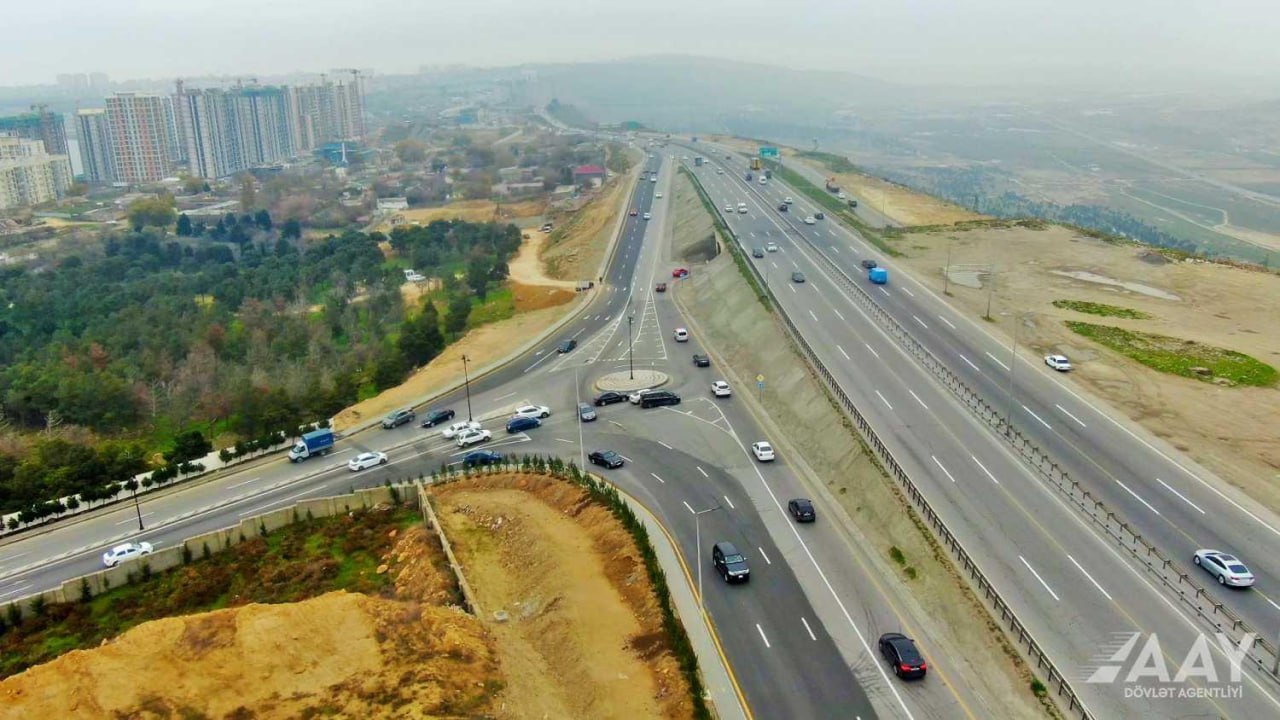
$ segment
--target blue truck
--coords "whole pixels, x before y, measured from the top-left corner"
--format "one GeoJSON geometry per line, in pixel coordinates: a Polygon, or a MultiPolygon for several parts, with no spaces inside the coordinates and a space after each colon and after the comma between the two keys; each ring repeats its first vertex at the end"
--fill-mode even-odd
{"type": "Polygon", "coordinates": [[[302,435],[300,439],[288,453],[290,461],[296,463],[311,457],[326,454],[331,450],[335,442],[335,436],[332,429],[322,428],[302,435]]]}
{"type": "Polygon", "coordinates": [[[888,283],[888,273],[886,269],[882,267],[873,267],[868,270],[868,279],[873,283],[882,285],[888,283]]]}

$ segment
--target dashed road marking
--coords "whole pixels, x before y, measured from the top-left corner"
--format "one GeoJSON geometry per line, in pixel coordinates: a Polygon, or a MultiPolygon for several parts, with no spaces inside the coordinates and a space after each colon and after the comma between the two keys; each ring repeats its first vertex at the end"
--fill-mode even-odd
{"type": "Polygon", "coordinates": [[[1019,555],[1019,558],[1027,568],[1036,578],[1046,590],[1056,601],[1060,601],[1059,597],[1050,587],[1033,567],[1027,562],[1023,556],[1019,555]]]}
{"type": "Polygon", "coordinates": [[[931,455],[931,457],[935,463],[954,484],[956,481],[955,479],[947,469],[942,464],[936,457],[931,455]]]}

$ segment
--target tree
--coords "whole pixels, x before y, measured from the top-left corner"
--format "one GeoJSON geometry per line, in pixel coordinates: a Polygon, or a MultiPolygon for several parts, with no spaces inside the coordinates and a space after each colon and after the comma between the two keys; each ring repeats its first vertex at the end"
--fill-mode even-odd
{"type": "Polygon", "coordinates": [[[445,323],[445,330],[452,335],[457,335],[465,329],[472,305],[470,297],[464,293],[460,292],[450,297],[449,308],[445,323]]]}
{"type": "Polygon", "coordinates": [[[281,232],[281,237],[287,239],[301,239],[301,224],[296,218],[290,218],[284,222],[281,232]]]}
{"type": "Polygon", "coordinates": [[[445,346],[445,340],[440,330],[438,314],[434,305],[429,298],[424,298],[421,311],[416,316],[402,325],[399,347],[406,361],[413,367],[425,365],[438,356],[445,346]]]}
{"type": "Polygon", "coordinates": [[[254,208],[256,204],[256,186],[253,176],[248,173],[245,173],[240,176],[240,206],[243,212],[248,212],[254,208]]]}
{"type": "Polygon", "coordinates": [[[479,298],[482,302],[486,297],[487,285],[490,274],[490,264],[488,260],[484,258],[475,258],[469,263],[467,273],[467,284],[479,298]]]}
{"type": "Polygon", "coordinates": [[[148,226],[164,228],[176,221],[176,214],[172,196],[165,194],[149,198],[140,198],[132,202],[127,209],[127,215],[133,228],[140,231],[144,227],[148,226]]]}
{"type": "Polygon", "coordinates": [[[269,213],[266,209],[259,209],[255,215],[255,222],[259,228],[265,231],[271,230],[273,225],[271,217],[269,213]]]}
{"type": "Polygon", "coordinates": [[[83,182],[73,182],[66,191],[67,196],[74,197],[82,197],[88,194],[88,185],[83,182]]]}
{"type": "Polygon", "coordinates": [[[183,190],[188,194],[194,195],[208,190],[207,184],[202,177],[195,176],[185,176],[182,182],[183,190]]]}
{"type": "Polygon", "coordinates": [[[170,464],[176,464],[203,457],[212,450],[212,443],[197,430],[193,430],[178,435],[174,440],[174,447],[163,455],[170,464]]]}
{"type": "Polygon", "coordinates": [[[421,141],[413,138],[409,138],[398,142],[394,146],[394,152],[401,161],[405,163],[416,163],[425,161],[426,157],[426,145],[421,141]]]}
{"type": "Polygon", "coordinates": [[[180,236],[188,237],[193,235],[192,225],[191,221],[187,214],[183,213],[178,216],[177,223],[176,234],[180,236]]]}

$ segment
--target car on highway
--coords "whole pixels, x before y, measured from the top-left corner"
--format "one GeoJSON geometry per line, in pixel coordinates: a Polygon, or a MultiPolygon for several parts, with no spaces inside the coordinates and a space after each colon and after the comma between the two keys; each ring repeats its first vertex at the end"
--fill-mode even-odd
{"type": "Polygon", "coordinates": [[[817,220],[825,220],[825,214],[820,211],[816,211],[813,216],[817,220]]]}
{"type": "Polygon", "coordinates": [[[413,421],[416,416],[413,408],[404,408],[392,412],[381,420],[381,427],[384,429],[391,429],[413,421]]]}
{"type": "Polygon", "coordinates": [[[674,329],[673,336],[676,342],[687,342],[689,339],[689,334],[686,328],[681,327],[674,329]]]}
{"type": "Polygon", "coordinates": [[[876,261],[867,259],[861,261],[861,266],[865,269],[873,269],[877,267],[876,261]]]}
{"type": "Polygon", "coordinates": [[[1062,372],[1066,372],[1072,370],[1072,366],[1069,360],[1066,356],[1058,354],[1052,354],[1044,356],[1044,361],[1047,366],[1055,370],[1062,372]]]}
{"type": "Polygon", "coordinates": [[[154,548],[150,542],[129,542],[112,547],[102,555],[102,560],[105,566],[114,567],[124,561],[152,553],[154,548]]]}
{"type": "Polygon", "coordinates": [[[627,396],[622,393],[614,391],[605,391],[596,396],[593,401],[594,405],[599,406],[603,406],[623,402],[627,400],[627,396]]]}
{"type": "Polygon", "coordinates": [[[764,251],[758,247],[754,247],[751,253],[753,258],[764,258],[764,251]]]}
{"type": "Polygon", "coordinates": [[[716,173],[718,175],[723,175],[725,171],[721,168],[717,168],[716,173]]]}
{"type": "Polygon", "coordinates": [[[781,203],[783,204],[779,204],[777,208],[779,212],[789,212],[789,206],[785,203],[781,203]]]}
{"type": "Polygon", "coordinates": [[[722,380],[717,380],[712,383],[711,388],[712,392],[715,397],[727,397],[731,396],[732,392],[728,383],[722,380]]]}
{"type": "Polygon", "coordinates": [[[793,271],[791,278],[794,283],[805,283],[805,278],[803,272],[797,271],[793,271]]]}
{"type": "Polygon", "coordinates": [[[889,664],[895,675],[902,679],[924,678],[927,673],[927,664],[917,648],[913,640],[899,633],[886,633],[879,638],[879,648],[882,655],[889,664]]]}
{"type": "Polygon", "coordinates": [[[512,434],[538,428],[543,423],[538,417],[518,416],[511,419],[507,422],[506,427],[507,432],[512,434]]]}
{"type": "Polygon", "coordinates": [[[841,191],[837,193],[838,200],[839,199],[843,200],[847,199],[847,194],[841,191]]]}
{"type": "Polygon", "coordinates": [[[784,203],[789,205],[794,203],[794,201],[791,196],[786,196],[783,201],[784,203]]]}
{"type": "Polygon", "coordinates": [[[709,356],[702,354],[693,354],[692,356],[693,364],[697,367],[710,367],[711,364],[709,356]]]}
{"type": "Polygon", "coordinates": [[[631,217],[635,217],[639,215],[638,210],[635,209],[631,209],[629,213],[630,218],[631,217]]]}
{"type": "Polygon", "coordinates": [[[672,277],[677,279],[687,277],[690,271],[686,268],[681,267],[673,269],[672,273],[672,277]]]}
{"type": "Polygon", "coordinates": [[[456,413],[453,409],[436,409],[428,412],[420,426],[425,428],[432,427],[454,418],[456,413]]]}
{"type": "Polygon", "coordinates": [[[673,392],[661,390],[655,390],[643,394],[640,398],[639,406],[646,409],[656,407],[681,404],[681,400],[680,396],[673,392]]]}
{"type": "Polygon", "coordinates": [[[759,184],[763,185],[767,184],[768,177],[761,175],[758,180],[759,184]]]}
{"type": "Polygon", "coordinates": [[[461,463],[466,467],[472,467],[499,464],[503,461],[503,455],[499,452],[488,450],[478,450],[466,454],[461,463]]]}
{"type": "Polygon", "coordinates": [[[734,212],[735,208],[733,204],[731,203],[726,203],[725,208],[725,212],[730,213],[734,212]]]}
{"type": "Polygon", "coordinates": [[[779,252],[779,247],[775,242],[771,242],[766,244],[766,252],[779,252]]]}
{"type": "Polygon", "coordinates": [[[655,192],[654,197],[656,199],[661,199],[663,196],[662,192],[655,192]]]}
{"type": "Polygon", "coordinates": [[[613,451],[609,450],[603,451],[593,451],[588,454],[588,461],[592,464],[602,466],[609,469],[615,469],[624,466],[624,460],[620,455],[613,451]]]}
{"type": "Polygon", "coordinates": [[[714,544],[712,550],[712,558],[713,566],[725,582],[729,583],[748,582],[750,578],[750,570],[746,558],[736,547],[732,542],[722,541],[714,544]]]}
{"type": "Polygon", "coordinates": [[[797,522],[803,523],[816,521],[816,512],[812,503],[809,499],[803,498],[795,498],[788,501],[787,507],[789,512],[797,522]]]}
{"type": "Polygon", "coordinates": [[[389,461],[387,455],[382,452],[375,451],[361,453],[351,459],[347,465],[349,471],[354,472],[373,467],[386,464],[389,461]]]}
{"type": "Polygon", "coordinates": [[[441,433],[442,437],[449,439],[455,438],[461,432],[469,429],[478,430],[481,428],[480,423],[473,421],[460,421],[452,424],[444,429],[441,433]]]}
{"type": "Polygon", "coordinates": [[[546,418],[552,413],[547,406],[533,405],[527,405],[516,408],[513,412],[513,418],[518,417],[546,418]]]}
{"type": "Polygon", "coordinates": [[[645,212],[642,217],[642,219],[647,221],[651,219],[651,213],[647,212],[645,212]]]}
{"type": "Polygon", "coordinates": [[[1217,579],[1220,585],[1235,587],[1248,587],[1255,584],[1256,578],[1244,564],[1234,556],[1217,550],[1209,549],[1198,549],[1193,556],[1193,563],[1217,579]]]}
{"type": "Polygon", "coordinates": [[[766,441],[758,441],[751,445],[752,452],[758,461],[764,462],[773,461],[776,457],[775,452],[770,443],[766,441]]]}
{"type": "Polygon", "coordinates": [[[655,391],[652,389],[642,389],[631,392],[627,397],[628,401],[632,404],[639,404],[643,395],[655,391]]]}
{"type": "Polygon", "coordinates": [[[557,352],[560,354],[565,354],[570,352],[576,348],[577,344],[575,339],[570,338],[562,341],[557,348],[557,352]]]}
{"type": "Polygon", "coordinates": [[[816,225],[816,218],[811,215],[804,217],[802,222],[807,225],[816,225]]]}
{"type": "Polygon", "coordinates": [[[492,433],[486,429],[467,429],[458,434],[456,438],[456,444],[460,447],[466,447],[481,442],[492,439],[492,433]]]}
{"type": "Polygon", "coordinates": [[[740,214],[744,214],[748,213],[748,207],[746,203],[739,203],[737,207],[737,212],[740,214]]]}
{"type": "Polygon", "coordinates": [[[584,422],[588,422],[596,420],[598,416],[597,412],[591,404],[587,403],[579,403],[577,407],[580,420],[584,422]]]}
{"type": "Polygon", "coordinates": [[[655,292],[665,292],[667,289],[667,284],[664,282],[660,283],[657,283],[654,288],[655,292]]]}

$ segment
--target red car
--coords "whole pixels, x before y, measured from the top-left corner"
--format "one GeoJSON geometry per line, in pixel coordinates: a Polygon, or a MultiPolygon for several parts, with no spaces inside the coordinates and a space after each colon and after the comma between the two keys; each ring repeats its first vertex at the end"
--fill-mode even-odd
{"type": "Polygon", "coordinates": [[[629,214],[632,218],[638,215],[638,211],[636,209],[631,209],[633,210],[630,210],[629,214]]]}
{"type": "Polygon", "coordinates": [[[672,271],[672,278],[683,278],[689,276],[689,270],[685,268],[677,268],[672,271]]]}
{"type": "Polygon", "coordinates": [[[659,283],[655,285],[655,292],[665,292],[667,288],[666,283],[659,283]]]}

